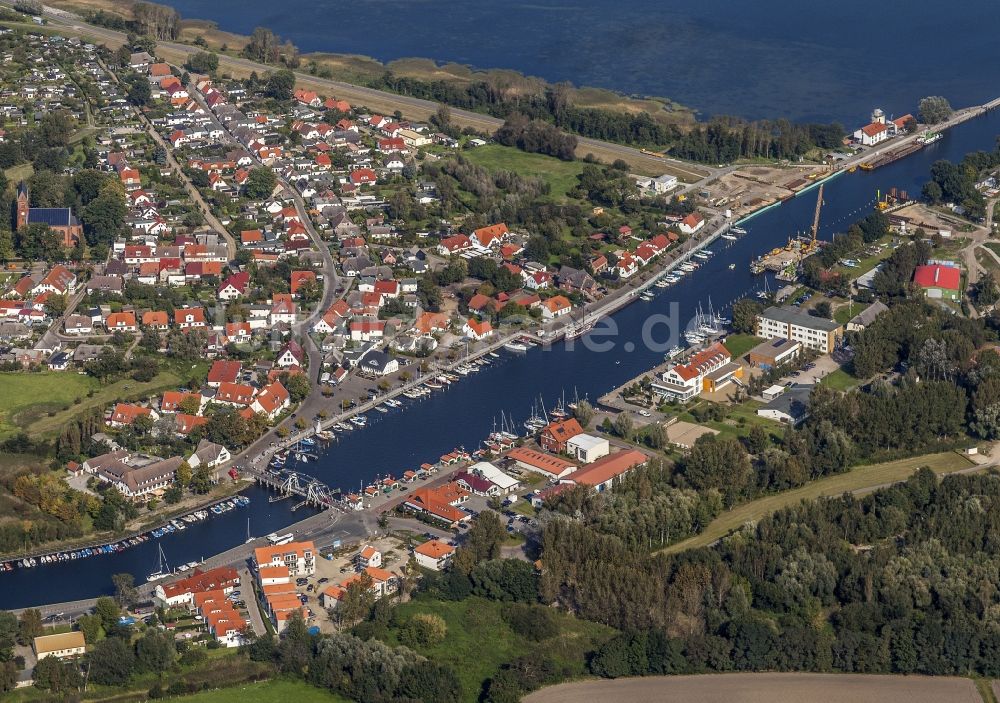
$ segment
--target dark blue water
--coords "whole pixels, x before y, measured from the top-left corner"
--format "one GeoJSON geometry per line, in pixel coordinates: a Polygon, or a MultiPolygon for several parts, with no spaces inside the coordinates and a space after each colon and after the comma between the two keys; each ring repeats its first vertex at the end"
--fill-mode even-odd
{"type": "MultiPolygon", "coordinates": [[[[702,268],[670,288],[658,291],[655,302],[638,301],[607,319],[618,331],[612,352],[592,351],[579,339],[570,351],[565,342],[517,356],[503,351],[502,358],[489,367],[422,401],[407,401],[407,407],[384,414],[369,412],[369,427],[342,435],[317,463],[300,467],[331,485],[353,491],[378,475],[396,474],[436,459],[459,445],[474,450],[500,419],[501,411],[523,422],[540,396],[549,408],[562,395],[595,398],[662,361],[663,352],[647,349],[641,341],[641,331],[653,314],[668,314],[675,305],[680,327],[689,321],[699,304],[706,307],[710,299],[717,309],[761,286],[763,280],[748,273],[749,262],[757,255],[785,242],[789,235],[805,231],[811,225],[815,203],[815,189],[756,216],[744,224],[749,234],[725,249],[723,239],[713,245],[716,255],[702,268]]],[[[904,160],[870,173],[860,171],[836,178],[826,183],[820,236],[827,239],[870,211],[877,191],[896,187],[916,194],[928,176],[931,163],[938,158],[957,160],[970,151],[992,148],[1000,129],[1000,110],[947,132],[941,141],[904,160]]],[[[142,576],[154,570],[157,559],[155,543],[151,542],[124,553],[0,574],[0,609],[90,597],[111,591],[110,574],[127,571],[142,576]]],[[[245,540],[247,515],[255,536],[276,530],[304,516],[290,513],[291,500],[269,505],[264,492],[253,488],[249,508],[235,510],[159,540],[173,565],[195,560],[238,545],[245,540]]],[[[654,337],[668,346],[677,340],[666,338],[664,326],[656,326],[654,337]]]]}
{"type": "Polygon", "coordinates": [[[625,3],[602,0],[537,0],[515,3],[492,0],[286,0],[278,4],[267,0],[166,0],[186,17],[212,19],[223,29],[249,35],[256,26],[266,26],[304,50],[359,54],[385,61],[405,57],[426,57],[487,68],[507,68],[551,80],[666,97],[706,113],[840,121],[846,125],[862,124],[874,106],[896,115],[914,111],[921,96],[943,94],[956,106],[980,104],[1000,93],[1000,62],[997,58],[995,29],[1000,23],[1000,5],[993,0],[971,0],[945,5],[927,0],[873,3],[862,0],[826,3],[773,0],[734,3],[730,0],[634,0],[625,3]]]}

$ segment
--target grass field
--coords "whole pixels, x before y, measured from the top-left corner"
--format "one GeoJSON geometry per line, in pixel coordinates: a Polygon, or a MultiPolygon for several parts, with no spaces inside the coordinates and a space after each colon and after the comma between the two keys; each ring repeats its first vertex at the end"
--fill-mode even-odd
{"type": "Polygon", "coordinates": [[[192,695],[166,699],[186,703],[270,703],[274,701],[295,701],[295,703],[342,703],[348,700],[301,681],[283,680],[279,679],[229,688],[207,691],[192,695]]]}
{"type": "Polygon", "coordinates": [[[463,688],[462,701],[478,701],[485,680],[493,675],[501,665],[519,656],[541,651],[548,653],[575,675],[584,674],[586,655],[615,632],[610,628],[559,613],[559,635],[539,643],[533,643],[513,632],[501,616],[501,603],[473,597],[462,601],[442,601],[419,598],[399,606],[397,612],[397,620],[402,623],[416,613],[433,613],[444,619],[448,627],[447,635],[443,641],[434,645],[418,649],[418,653],[435,660],[449,663],[457,673],[463,688]]]}
{"type": "Polygon", "coordinates": [[[579,161],[567,162],[548,156],[523,152],[515,148],[494,144],[463,151],[462,155],[472,162],[492,171],[506,170],[513,171],[525,177],[537,177],[543,179],[550,185],[552,198],[556,200],[566,199],[568,191],[578,184],[577,176],[581,173],[585,164],[579,161]]]}
{"type": "Polygon", "coordinates": [[[5,174],[9,182],[14,183],[30,178],[33,173],[33,167],[31,163],[26,163],[11,167],[5,170],[5,174]]]}
{"type": "Polygon", "coordinates": [[[43,436],[55,435],[68,420],[93,407],[103,407],[119,400],[157,394],[161,391],[179,386],[189,378],[200,373],[201,365],[196,365],[189,372],[165,368],[150,382],[138,382],[128,378],[103,386],[95,379],[75,373],[6,373],[0,375],[0,438],[6,437],[23,430],[43,436]],[[90,390],[95,391],[92,397],[86,397],[90,390]],[[78,405],[74,401],[78,398],[82,401],[78,405]]]}
{"type": "Polygon", "coordinates": [[[762,338],[747,334],[733,334],[726,337],[723,343],[734,359],[739,359],[764,340],[762,338]]]}
{"type": "Polygon", "coordinates": [[[3,391],[0,395],[0,437],[15,433],[21,427],[20,422],[24,419],[26,414],[44,414],[51,410],[61,408],[67,404],[71,405],[76,398],[87,400],[86,395],[89,391],[99,389],[99,383],[93,378],[76,374],[49,372],[51,373],[0,373],[0,387],[3,391]]]}
{"type": "Polygon", "coordinates": [[[838,368],[820,380],[820,383],[836,390],[845,391],[858,385],[859,380],[842,368],[838,368]]]}
{"type": "Polygon", "coordinates": [[[736,507],[713,520],[703,532],[688,539],[667,547],[663,551],[671,553],[709,545],[745,524],[802,501],[827,496],[836,496],[848,492],[861,492],[905,480],[917,469],[926,466],[938,474],[946,474],[974,466],[972,461],[954,452],[943,452],[879,464],[857,467],[847,472],[816,480],[798,488],[761,498],[736,507]]]}

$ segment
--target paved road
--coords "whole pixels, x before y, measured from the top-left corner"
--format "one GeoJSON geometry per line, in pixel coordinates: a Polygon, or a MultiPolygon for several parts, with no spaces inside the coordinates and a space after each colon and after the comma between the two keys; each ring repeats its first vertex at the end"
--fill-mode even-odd
{"type": "MultiPolygon", "coordinates": [[[[390,114],[398,110],[413,119],[427,119],[437,111],[439,103],[328,79],[324,79],[296,71],[297,85],[334,95],[351,103],[390,114]]],[[[672,172],[685,182],[696,181],[716,173],[718,169],[691,164],[687,162],[644,153],[634,148],[579,136],[577,153],[581,158],[590,152],[609,163],[617,158],[624,159],[635,168],[650,173],[672,172]]],[[[43,11],[50,24],[74,29],[78,35],[107,44],[113,48],[124,43],[126,38],[124,33],[88,24],[81,18],[73,13],[46,6],[43,11]]],[[[460,126],[468,126],[486,133],[492,133],[503,124],[503,120],[491,116],[451,107],[452,120],[460,126]]],[[[219,71],[237,75],[249,75],[252,71],[262,75],[276,68],[240,57],[219,55],[219,71]]],[[[177,65],[183,64],[189,56],[201,48],[175,42],[162,41],[157,43],[157,54],[177,65]]],[[[0,0],[0,4],[13,5],[13,0],[0,0]]]]}
{"type": "Polygon", "coordinates": [[[253,584],[254,580],[249,568],[245,566],[239,570],[240,578],[240,597],[246,603],[247,611],[249,616],[251,627],[255,635],[260,636],[265,635],[267,631],[257,598],[256,598],[253,584]]]}

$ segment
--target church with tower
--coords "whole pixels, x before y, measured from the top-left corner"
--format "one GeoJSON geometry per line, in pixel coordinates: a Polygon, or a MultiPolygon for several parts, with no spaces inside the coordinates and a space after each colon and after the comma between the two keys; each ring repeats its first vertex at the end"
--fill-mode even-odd
{"type": "Polygon", "coordinates": [[[72,208],[39,208],[30,206],[29,192],[26,184],[22,181],[18,187],[16,202],[16,229],[32,224],[45,224],[62,236],[63,240],[63,246],[68,249],[77,246],[83,235],[82,226],[72,212],[72,208]]]}

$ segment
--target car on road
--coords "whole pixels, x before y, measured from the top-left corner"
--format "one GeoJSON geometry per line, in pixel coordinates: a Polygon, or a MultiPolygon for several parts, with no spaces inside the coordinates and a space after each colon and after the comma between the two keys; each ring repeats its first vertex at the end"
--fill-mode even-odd
{"type": "Polygon", "coordinates": [[[320,584],[326,583],[330,580],[326,577],[319,578],[317,583],[320,584]]]}
{"type": "Polygon", "coordinates": [[[645,410],[639,410],[638,412],[640,416],[645,417],[651,417],[651,413],[649,411],[645,410]]]}

